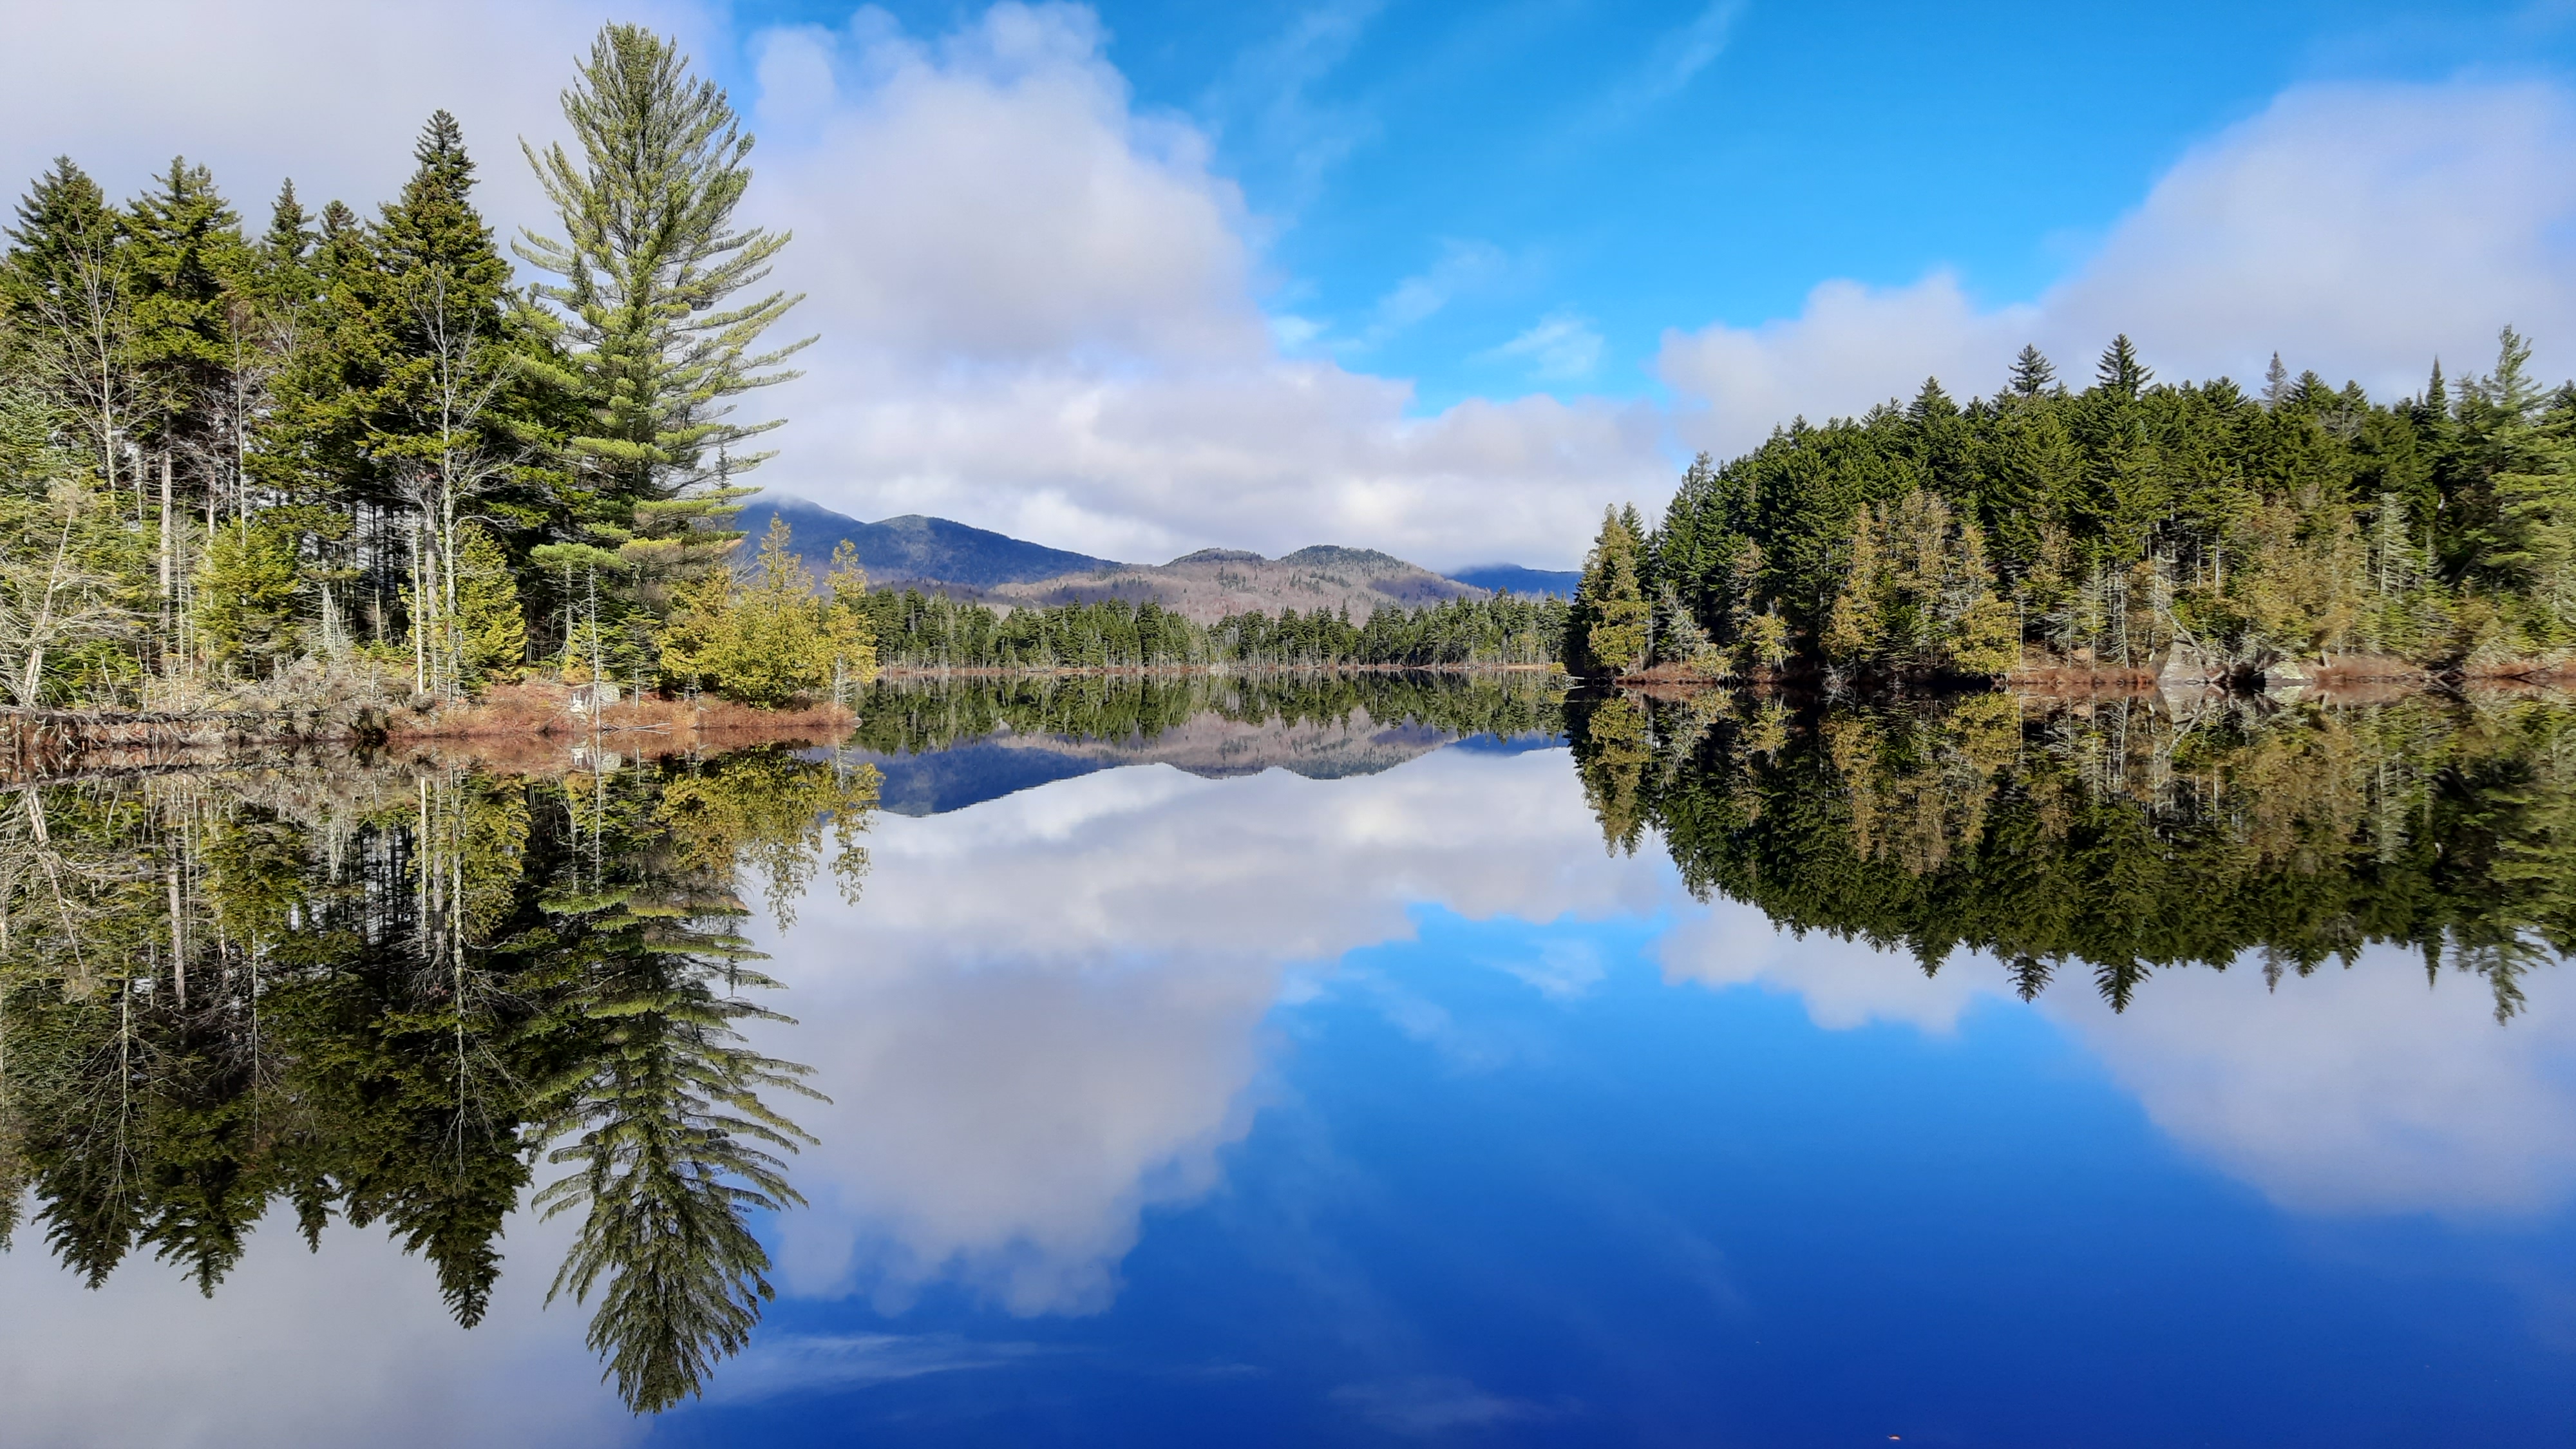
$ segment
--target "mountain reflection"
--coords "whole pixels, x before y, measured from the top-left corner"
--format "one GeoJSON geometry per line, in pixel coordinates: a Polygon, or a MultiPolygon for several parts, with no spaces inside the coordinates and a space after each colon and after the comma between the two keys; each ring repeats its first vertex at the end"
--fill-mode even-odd
{"type": "Polygon", "coordinates": [[[315,1246],[332,1215],[386,1228],[435,1267],[440,1292],[459,1324],[480,1321],[501,1268],[499,1229],[543,1168],[561,1169],[533,1200],[578,1227],[553,1286],[595,1306],[588,1339],[631,1408],[655,1411],[699,1389],[713,1361],[742,1347],[772,1287],[748,1214],[797,1200],[778,1155],[807,1140],[774,1101],[804,1087],[805,1068],[750,1051],[736,1024],[776,1016],[746,994],[771,985],[741,935],[737,874],[756,871],[781,924],[820,865],[854,895],[867,860],[857,843],[876,789],[871,769],[777,749],[545,778],[419,764],[161,774],[18,789],[0,816],[0,1247],[25,1226],[94,1287],[143,1249],[213,1293],[272,1204],[287,1207],[315,1246]]]}
{"type": "Polygon", "coordinates": [[[2025,1000],[2078,961],[2113,1008],[2125,1008],[2155,967],[2259,958],[2268,977],[2354,959],[2367,942],[2416,948],[2431,973],[2448,965],[2486,979],[2499,1021],[2520,1010],[2525,973],[2576,948],[2576,710],[2557,698],[2416,696],[2369,704],[2212,699],[2178,707],[2161,700],[2053,701],[2000,694],[1803,706],[1739,694],[1623,695],[1568,703],[1568,730],[1587,797],[1612,848],[1633,852],[1649,827],[1660,836],[1692,893],[1754,904],[1778,924],[1910,951],[1932,973],[1960,946],[2000,957],[2025,1000]]]}

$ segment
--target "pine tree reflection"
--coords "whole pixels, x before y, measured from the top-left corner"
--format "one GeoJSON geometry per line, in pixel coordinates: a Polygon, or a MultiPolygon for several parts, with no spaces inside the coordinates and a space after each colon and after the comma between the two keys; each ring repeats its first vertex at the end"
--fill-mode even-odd
{"type": "Polygon", "coordinates": [[[0,1205],[0,1245],[30,1193],[49,1248],[93,1285],[147,1247],[212,1293],[272,1206],[288,1205],[311,1243],[335,1212],[361,1226],[379,1221],[435,1267],[442,1296],[461,1325],[481,1319],[503,1262],[496,1238],[542,1162],[571,1169],[534,1197],[547,1214],[578,1214],[576,1242],[554,1285],[595,1306],[589,1337],[630,1406],[656,1411],[698,1390],[714,1361],[739,1349],[770,1291],[749,1214],[795,1202],[780,1155],[807,1138],[767,1098],[804,1088],[804,1068],[749,1051],[736,1023],[777,1016],[746,994],[774,984],[751,967],[737,877],[760,876],[781,919],[822,863],[853,893],[867,864],[857,841],[875,797],[875,772],[777,749],[547,780],[432,767],[169,775],[15,790],[0,813],[0,1205]]]}

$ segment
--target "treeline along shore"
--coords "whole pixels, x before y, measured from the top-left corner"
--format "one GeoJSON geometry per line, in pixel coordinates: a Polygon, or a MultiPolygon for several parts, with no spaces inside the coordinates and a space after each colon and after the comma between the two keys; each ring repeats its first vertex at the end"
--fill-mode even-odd
{"type": "Polygon", "coordinates": [[[795,375],[783,364],[804,343],[764,340],[797,300],[763,285],[785,237],[735,225],[752,145],[725,97],[650,31],[606,27],[563,99],[570,143],[527,150],[556,216],[507,244],[534,283],[517,285],[501,239],[473,204],[477,168],[452,117],[429,117],[401,193],[367,214],[336,200],[310,211],[287,182],[261,228],[248,228],[206,169],[178,159],[137,198],[116,203],[69,157],[57,161],[18,202],[0,262],[0,726],[14,755],[86,743],[145,749],[595,728],[607,717],[641,729],[639,696],[686,699],[692,728],[728,705],[802,725],[855,697],[883,661],[901,671],[1549,666],[1563,654],[1564,601],[1485,597],[1352,619],[1346,610],[1246,612],[1208,625],[1147,602],[1007,609],[871,588],[849,550],[809,568],[780,524],[750,549],[731,527],[775,423],[734,419],[745,395],[795,375]]]}
{"type": "Polygon", "coordinates": [[[753,144],[725,96],[662,36],[606,26],[562,97],[567,142],[523,146],[555,214],[506,244],[472,203],[478,170],[452,117],[428,117],[400,194],[367,213],[336,200],[310,211],[289,182],[251,227],[205,168],[177,159],[136,198],[116,202],[69,157],[56,161],[18,201],[0,253],[0,727],[15,742],[87,731],[203,742],[598,729],[604,710],[748,711],[726,729],[843,708],[880,671],[1301,670],[1565,666],[1577,675],[1882,683],[1988,680],[2047,670],[2233,681],[2330,669],[2412,678],[2563,671],[2576,643],[2576,386],[2543,390],[2510,329],[2492,370],[2390,405],[2276,365],[2258,395],[2229,382],[2159,383],[2122,337],[2079,391],[2026,348],[2001,392],[1957,404],[1936,381],[1859,419],[1793,423],[1731,463],[1695,462],[1656,527],[1630,509],[1607,516],[1574,601],[1483,594],[1425,606],[1239,612],[1210,622],[1133,600],[1011,608],[871,586],[849,546],[809,567],[778,520],[753,547],[732,526],[780,420],[736,416],[808,340],[773,336],[798,301],[766,283],[786,237],[737,224],[753,144]]]}
{"type": "Polygon", "coordinates": [[[2274,361],[2258,394],[2229,381],[2159,383],[2124,335],[2105,349],[2090,386],[2070,389],[2036,348],[2024,348],[2000,392],[1959,404],[1933,379],[1912,398],[1818,426],[1799,419],[1723,466],[1701,455],[1651,530],[1633,509],[1608,515],[1588,559],[1570,627],[1567,664],[1578,673],[1720,679],[1804,674],[1839,682],[1990,679],[2041,672],[2140,674],[2219,684],[2341,675],[2422,680],[2562,674],[2576,655],[2576,383],[2545,390],[2530,374],[2528,341],[2506,328],[2492,371],[2450,384],[2437,362],[2421,395],[2387,404],[2274,361]]]}

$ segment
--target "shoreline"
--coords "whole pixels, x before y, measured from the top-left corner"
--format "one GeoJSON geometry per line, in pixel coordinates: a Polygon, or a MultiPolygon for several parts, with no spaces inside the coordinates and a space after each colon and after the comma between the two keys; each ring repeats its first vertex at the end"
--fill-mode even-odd
{"type": "MultiPolygon", "coordinates": [[[[108,774],[146,773],[249,760],[265,752],[299,759],[332,750],[432,754],[463,752],[485,760],[529,758],[567,746],[630,758],[650,758],[697,749],[735,749],[767,744],[814,745],[847,736],[860,722],[856,708],[824,702],[763,709],[707,695],[695,700],[658,694],[629,695],[594,711],[582,707],[580,688],[547,679],[496,685],[479,698],[427,709],[346,697],[303,708],[181,711],[33,710],[0,707],[0,783],[21,784],[108,774]]],[[[1192,665],[947,669],[898,666],[880,671],[879,679],[897,684],[970,680],[1229,677],[1249,679],[1410,674],[1477,675],[1561,672],[1555,664],[1286,668],[1192,665]]]]}
{"type": "Polygon", "coordinates": [[[961,667],[910,665],[880,666],[878,679],[890,681],[909,680],[1130,677],[1215,677],[1270,678],[1284,676],[1328,676],[1370,674],[1441,674],[1474,675],[1506,673],[1563,673],[1561,664],[1547,663],[1406,665],[1400,664],[1346,664],[1278,666],[1246,666],[1235,664],[1201,664],[1089,666],[961,667]]]}
{"type": "MultiPolygon", "coordinates": [[[[2354,655],[2323,664],[2285,661],[2265,669],[2249,668],[2226,673],[2029,660],[2000,676],[1927,675],[1855,678],[1838,689],[1858,697],[1966,694],[1999,692],[2049,697],[2123,697],[2204,693],[2249,698],[2293,698],[2324,694],[2385,694],[2452,693],[2478,688],[2576,690],[2576,661],[2512,660],[2466,669],[2441,670],[2388,657],[2354,655]]],[[[1836,691],[1829,672],[1804,662],[1784,669],[1764,669],[1745,675],[1718,675],[1681,666],[1663,666],[1616,675],[1579,678],[1576,683],[1627,690],[1695,692],[1744,689],[1768,693],[1836,691]]]]}

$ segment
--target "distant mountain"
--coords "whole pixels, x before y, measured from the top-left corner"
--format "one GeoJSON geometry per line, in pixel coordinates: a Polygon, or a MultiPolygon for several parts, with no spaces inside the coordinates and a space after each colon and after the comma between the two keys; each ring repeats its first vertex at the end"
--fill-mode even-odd
{"type": "Polygon", "coordinates": [[[1355,623],[1385,606],[1412,607],[1457,598],[1482,598],[1487,592],[1378,551],[1316,545],[1273,560],[1245,550],[1204,549],[1159,566],[1118,565],[1079,575],[1000,586],[991,591],[995,598],[1011,603],[1043,606],[1118,598],[1140,603],[1150,599],[1205,625],[1234,613],[1348,609],[1355,623]]]}
{"type": "Polygon", "coordinates": [[[755,500],[734,524],[757,538],[775,515],[789,523],[795,549],[820,578],[838,541],[850,539],[873,585],[919,587],[1010,606],[1045,606],[1106,600],[1153,601],[1206,625],[1232,613],[1347,609],[1356,622],[1383,606],[1414,607],[1453,598],[1483,598],[1497,586],[1482,581],[1489,574],[1516,591],[1570,593],[1576,576],[1497,565],[1449,578],[1382,552],[1325,545],[1306,548],[1274,560],[1246,550],[1204,549],[1160,565],[1124,564],[1032,543],[942,519],[908,515],[868,524],[800,499],[755,500]]]}
{"type": "Polygon", "coordinates": [[[756,540],[767,530],[772,515],[787,520],[796,550],[820,578],[838,542],[850,539],[872,584],[946,584],[977,593],[998,585],[1046,579],[1119,565],[1106,560],[1036,544],[943,519],[911,514],[867,524],[801,499],[756,500],[742,511],[735,525],[756,540]]]}
{"type": "Polygon", "coordinates": [[[1485,590],[1526,595],[1551,595],[1571,599],[1580,580],[1580,572],[1538,570],[1511,564],[1490,564],[1452,571],[1447,577],[1485,590]]]}

